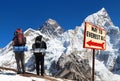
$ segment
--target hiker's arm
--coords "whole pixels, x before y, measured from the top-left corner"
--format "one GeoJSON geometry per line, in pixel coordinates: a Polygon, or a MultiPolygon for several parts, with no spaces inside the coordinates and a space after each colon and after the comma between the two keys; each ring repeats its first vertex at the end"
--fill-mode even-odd
{"type": "Polygon", "coordinates": [[[14,42],[15,36],[12,40],[12,41],[11,45],[14,46],[14,42]]]}
{"type": "Polygon", "coordinates": [[[47,49],[47,46],[45,42],[44,43],[44,48],[47,49]]]}
{"type": "Polygon", "coordinates": [[[35,44],[33,44],[32,47],[33,51],[35,48],[35,44]]]}
{"type": "Polygon", "coordinates": [[[14,46],[14,41],[12,41],[11,45],[14,46]]]}

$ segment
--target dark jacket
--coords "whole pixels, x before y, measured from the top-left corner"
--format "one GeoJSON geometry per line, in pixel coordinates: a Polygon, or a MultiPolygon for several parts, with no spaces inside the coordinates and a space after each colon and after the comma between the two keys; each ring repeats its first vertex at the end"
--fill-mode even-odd
{"type": "Polygon", "coordinates": [[[39,42],[41,41],[36,41],[32,46],[33,50],[36,48],[42,48],[47,49],[46,43],[43,41],[39,42]]]}

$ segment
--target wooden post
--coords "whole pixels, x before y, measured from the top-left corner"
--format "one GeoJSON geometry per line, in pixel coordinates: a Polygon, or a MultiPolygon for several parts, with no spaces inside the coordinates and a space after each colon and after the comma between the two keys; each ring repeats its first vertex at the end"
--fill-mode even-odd
{"type": "Polygon", "coordinates": [[[93,49],[93,54],[92,67],[92,81],[95,81],[95,76],[94,78],[95,70],[95,49],[93,49]]]}

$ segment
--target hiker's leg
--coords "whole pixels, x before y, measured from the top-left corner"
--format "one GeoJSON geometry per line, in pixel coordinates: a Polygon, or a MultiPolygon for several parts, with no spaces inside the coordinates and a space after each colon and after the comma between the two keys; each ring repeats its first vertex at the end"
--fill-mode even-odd
{"type": "Polygon", "coordinates": [[[20,73],[21,72],[20,67],[20,57],[18,56],[20,56],[18,52],[15,52],[15,56],[17,67],[17,72],[20,73]]]}
{"type": "Polygon", "coordinates": [[[25,63],[24,56],[24,52],[21,52],[21,62],[22,72],[25,73],[25,63]]]}
{"type": "Polygon", "coordinates": [[[41,58],[37,55],[35,55],[36,69],[37,75],[39,75],[39,64],[40,60],[38,59],[41,58]]]}
{"type": "Polygon", "coordinates": [[[41,76],[44,76],[44,55],[42,55],[41,60],[41,76]]]}

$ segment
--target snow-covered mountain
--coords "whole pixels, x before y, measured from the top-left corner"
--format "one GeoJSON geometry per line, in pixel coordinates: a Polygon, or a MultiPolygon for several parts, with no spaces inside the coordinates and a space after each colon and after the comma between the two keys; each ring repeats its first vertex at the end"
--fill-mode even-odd
{"type": "MultiPolygon", "coordinates": [[[[120,38],[120,32],[118,27],[114,25],[107,12],[104,7],[101,10],[87,17],[86,18],[81,25],[82,26],[75,26],[77,27],[73,30],[64,31],[64,30],[56,21],[52,19],[48,19],[38,30],[30,29],[32,28],[27,29],[24,33],[27,38],[27,46],[29,47],[29,51],[25,53],[25,56],[26,70],[34,72],[35,71],[34,60],[34,56],[32,52],[30,50],[34,41],[36,36],[39,35],[43,35],[43,40],[46,41],[47,45],[47,52],[45,56],[45,73],[48,75],[50,75],[58,77],[67,78],[82,81],[91,81],[92,55],[92,50],[83,48],[84,27],[85,21],[90,22],[100,27],[102,27],[107,31],[106,42],[106,50],[104,51],[96,50],[95,67],[95,77],[96,81],[120,81],[120,71],[119,73],[120,65],[120,42],[119,44],[120,38]]],[[[0,66],[15,68],[16,68],[16,62],[15,64],[14,54],[12,49],[11,42],[7,45],[7,46],[2,49],[0,53],[0,66]]]]}
{"type": "Polygon", "coordinates": [[[49,19],[39,28],[40,32],[46,35],[49,35],[49,37],[54,38],[60,36],[63,32],[64,34],[64,30],[55,20],[51,19],[49,19]]]}
{"type": "MultiPolygon", "coordinates": [[[[120,38],[119,36],[120,34],[119,28],[113,24],[107,12],[103,7],[101,10],[96,13],[93,14],[89,16],[84,20],[90,22],[91,22],[99,26],[99,27],[103,27],[107,32],[107,39],[106,37],[107,45],[107,49],[105,51],[101,51],[99,54],[101,55],[98,55],[98,58],[103,61],[104,61],[104,62],[106,66],[109,70],[116,70],[116,66],[115,63],[116,65],[116,60],[120,54],[119,55],[119,51],[120,45],[119,47],[120,41],[119,42],[120,38]],[[104,57],[105,57],[104,60],[103,57],[104,57]],[[99,58],[101,58],[102,56],[102,59],[99,58]]],[[[117,65],[119,64],[118,62],[117,65]]]]}

